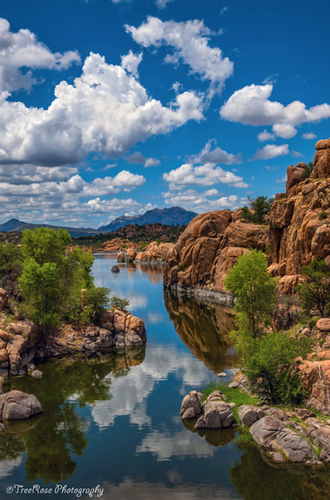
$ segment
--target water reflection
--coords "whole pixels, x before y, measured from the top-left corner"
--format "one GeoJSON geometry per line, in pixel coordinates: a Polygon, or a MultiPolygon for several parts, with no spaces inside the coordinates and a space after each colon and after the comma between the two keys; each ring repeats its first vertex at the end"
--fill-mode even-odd
{"type": "Polygon", "coordinates": [[[131,350],[130,354],[115,355],[103,357],[95,357],[88,360],[65,360],[58,362],[50,362],[42,366],[44,377],[37,381],[29,377],[11,380],[7,390],[16,389],[35,394],[43,406],[44,413],[31,419],[18,422],[6,422],[5,431],[0,437],[0,461],[16,460],[24,450],[28,453],[25,464],[27,481],[33,481],[39,477],[48,482],[56,482],[65,481],[72,476],[76,468],[76,463],[73,459],[73,454],[80,456],[84,453],[88,440],[86,432],[88,427],[87,422],[79,413],[78,409],[98,401],[109,401],[112,397],[111,390],[112,378],[108,376],[111,372],[114,378],[124,377],[129,374],[130,367],[139,365],[144,359],[146,349],[142,348],[131,350]]]}
{"type": "Polygon", "coordinates": [[[237,366],[238,358],[235,352],[230,346],[231,344],[228,338],[228,334],[234,327],[234,321],[232,309],[211,303],[203,302],[191,299],[178,298],[169,291],[165,289],[164,293],[165,305],[170,318],[173,322],[177,333],[193,354],[197,358],[204,362],[207,367],[217,373],[223,371],[224,367],[228,368],[237,366]]]}
{"type": "Polygon", "coordinates": [[[230,478],[235,488],[244,500],[328,500],[330,497],[330,484],[329,467],[313,468],[307,466],[295,464],[276,464],[267,459],[268,458],[253,445],[247,444],[238,446],[244,452],[239,462],[237,462],[230,468],[230,478]]]}

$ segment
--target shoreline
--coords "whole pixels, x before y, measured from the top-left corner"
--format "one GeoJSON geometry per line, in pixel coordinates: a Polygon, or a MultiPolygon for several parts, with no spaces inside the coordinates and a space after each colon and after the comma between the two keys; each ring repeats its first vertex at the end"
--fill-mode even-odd
{"type": "Polygon", "coordinates": [[[203,288],[195,287],[183,287],[174,283],[169,285],[164,283],[164,289],[168,290],[173,296],[181,298],[192,298],[203,302],[207,302],[221,305],[231,307],[235,306],[235,301],[234,297],[227,293],[223,291],[215,290],[211,290],[203,288]]]}

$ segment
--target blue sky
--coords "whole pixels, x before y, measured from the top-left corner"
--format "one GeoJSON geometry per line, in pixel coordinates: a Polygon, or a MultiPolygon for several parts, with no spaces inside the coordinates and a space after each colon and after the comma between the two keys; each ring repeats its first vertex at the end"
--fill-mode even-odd
{"type": "Polygon", "coordinates": [[[26,221],[96,227],[106,224],[121,214],[133,215],[155,207],[179,206],[198,212],[243,206],[248,196],[270,195],[284,191],[287,165],[313,160],[315,142],[330,135],[330,109],[328,52],[330,37],[328,26],[330,7],[326,2],[235,0],[0,0],[0,185],[1,223],[14,216],[26,221]]]}

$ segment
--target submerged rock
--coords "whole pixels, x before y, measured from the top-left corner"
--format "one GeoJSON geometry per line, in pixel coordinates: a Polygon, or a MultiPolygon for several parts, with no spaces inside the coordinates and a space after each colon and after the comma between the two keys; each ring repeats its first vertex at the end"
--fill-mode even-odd
{"type": "Polygon", "coordinates": [[[28,418],[36,414],[43,412],[42,406],[38,400],[34,395],[26,394],[18,390],[14,390],[0,396],[0,420],[7,419],[7,420],[14,419],[23,419],[28,418]]]}

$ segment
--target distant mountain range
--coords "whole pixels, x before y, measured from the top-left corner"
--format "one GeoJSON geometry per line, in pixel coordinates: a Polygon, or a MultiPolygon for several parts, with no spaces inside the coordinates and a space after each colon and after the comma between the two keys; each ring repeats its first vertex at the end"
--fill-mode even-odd
{"type": "Polygon", "coordinates": [[[186,210],[180,207],[170,207],[172,208],[157,209],[150,210],[141,215],[137,215],[129,217],[125,216],[122,216],[115,219],[109,224],[98,229],[99,232],[109,232],[114,231],[121,227],[131,224],[141,225],[154,223],[158,222],[164,225],[178,225],[180,226],[189,224],[189,222],[197,216],[197,213],[186,210]]]}
{"type": "Polygon", "coordinates": [[[57,226],[46,224],[37,224],[29,223],[16,219],[12,219],[3,224],[0,224],[0,232],[5,232],[22,231],[26,229],[30,229],[32,230],[37,227],[45,227],[57,229],[61,228],[67,230],[74,239],[81,236],[91,236],[103,233],[114,231],[121,227],[131,224],[141,225],[154,223],[158,222],[164,225],[187,225],[192,219],[196,217],[197,213],[186,210],[180,207],[170,207],[172,208],[156,209],[150,210],[141,215],[131,216],[133,217],[122,216],[115,219],[109,224],[98,229],[88,228],[75,228],[63,226],[57,226]]]}

